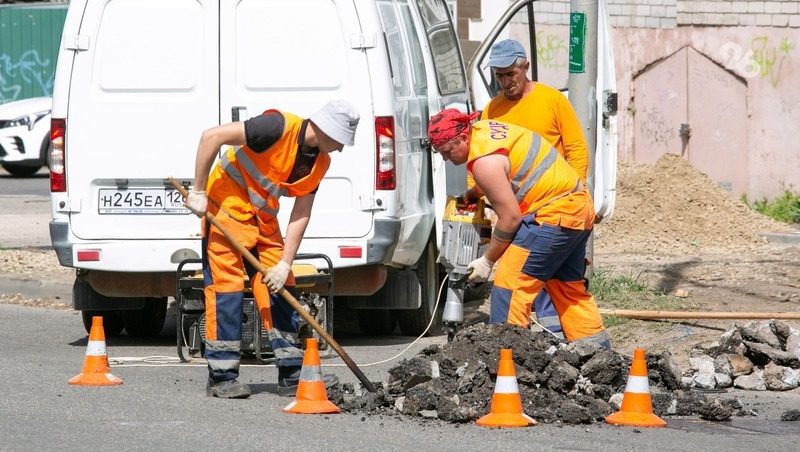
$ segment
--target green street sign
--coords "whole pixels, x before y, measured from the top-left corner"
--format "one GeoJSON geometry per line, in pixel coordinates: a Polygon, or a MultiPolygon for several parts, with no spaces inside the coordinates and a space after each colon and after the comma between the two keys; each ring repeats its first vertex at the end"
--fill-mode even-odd
{"type": "Polygon", "coordinates": [[[569,73],[585,73],[585,45],[586,23],[586,17],[585,13],[579,12],[572,12],[570,16],[569,60],[569,73]]]}

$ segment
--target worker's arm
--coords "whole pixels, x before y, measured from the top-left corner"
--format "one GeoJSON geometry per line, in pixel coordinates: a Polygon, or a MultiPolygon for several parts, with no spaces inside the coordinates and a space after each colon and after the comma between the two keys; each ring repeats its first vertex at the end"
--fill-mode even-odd
{"type": "Polygon", "coordinates": [[[307,195],[295,198],[295,202],[290,217],[289,223],[287,228],[284,247],[281,260],[291,265],[301,242],[308,224],[315,196],[313,193],[307,195]]]}
{"type": "Polygon", "coordinates": [[[476,159],[471,167],[476,183],[482,190],[497,215],[497,219],[490,244],[484,255],[490,262],[496,262],[502,255],[511,242],[522,220],[517,201],[508,179],[509,165],[508,156],[501,154],[492,154],[476,159]]]}
{"type": "Polygon", "coordinates": [[[204,191],[206,187],[209,172],[219,150],[222,145],[244,145],[246,141],[244,122],[235,122],[218,126],[205,130],[202,134],[197,150],[195,172],[194,190],[199,191],[204,191]]]}
{"type": "Polygon", "coordinates": [[[566,97],[560,93],[556,93],[557,100],[555,111],[555,116],[562,142],[565,158],[569,164],[578,174],[584,184],[586,184],[587,174],[589,161],[588,148],[582,126],[572,106],[566,97]]]}

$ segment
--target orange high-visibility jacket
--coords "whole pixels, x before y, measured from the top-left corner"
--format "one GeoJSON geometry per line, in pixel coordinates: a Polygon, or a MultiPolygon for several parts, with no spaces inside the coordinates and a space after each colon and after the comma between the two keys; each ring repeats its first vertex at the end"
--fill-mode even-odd
{"type": "Polygon", "coordinates": [[[573,229],[591,229],[594,219],[594,209],[590,198],[585,191],[580,189],[580,178],[577,173],[549,142],[529,130],[519,126],[493,120],[477,121],[472,127],[467,169],[471,172],[473,162],[477,159],[490,154],[500,153],[508,157],[510,164],[509,179],[523,215],[536,212],[536,222],[557,225],[573,229]]]}
{"type": "Polygon", "coordinates": [[[304,119],[289,113],[279,112],[283,115],[285,124],[281,137],[271,146],[262,152],[253,151],[247,145],[229,148],[222,156],[210,175],[207,190],[209,197],[220,205],[239,221],[245,221],[257,215],[263,220],[267,221],[275,218],[279,209],[279,197],[284,196],[296,197],[306,195],[312,192],[318,187],[330,164],[330,156],[326,153],[319,153],[310,172],[305,176],[292,183],[287,182],[304,138],[304,119]],[[238,192],[238,196],[231,197],[231,191],[238,192]]]}

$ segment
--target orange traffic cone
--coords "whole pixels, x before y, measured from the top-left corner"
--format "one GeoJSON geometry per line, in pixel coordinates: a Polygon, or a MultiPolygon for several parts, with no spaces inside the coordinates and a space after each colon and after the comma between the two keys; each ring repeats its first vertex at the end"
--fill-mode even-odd
{"type": "Polygon", "coordinates": [[[73,385],[92,386],[106,386],[119,385],[123,383],[121,379],[111,374],[107,356],[102,316],[94,316],[93,318],[87,345],[87,349],[83,366],[81,373],[69,380],[69,383],[73,385]]]}
{"type": "Polygon", "coordinates": [[[312,338],[308,338],[306,344],[306,348],[302,365],[299,382],[295,398],[295,400],[285,407],[283,411],[288,413],[309,414],[340,413],[340,409],[334,404],[328,400],[325,385],[320,367],[320,362],[317,339],[312,338]]]}
{"type": "Polygon", "coordinates": [[[649,388],[648,374],[644,349],[639,348],[635,350],[621,407],[619,411],[604,418],[608,424],[644,427],[666,427],[666,422],[653,413],[652,404],[649,388]]]}
{"type": "Polygon", "coordinates": [[[524,427],[538,424],[533,418],[524,414],[516,378],[511,349],[500,349],[500,359],[498,365],[497,378],[491,403],[490,413],[476,421],[477,425],[489,427],[524,427]]]}

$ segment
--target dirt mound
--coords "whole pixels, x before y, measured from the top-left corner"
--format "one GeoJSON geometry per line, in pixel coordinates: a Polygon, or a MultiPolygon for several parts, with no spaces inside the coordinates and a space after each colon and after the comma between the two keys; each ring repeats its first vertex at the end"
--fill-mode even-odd
{"type": "Polygon", "coordinates": [[[615,212],[610,220],[595,226],[595,246],[597,251],[605,253],[656,253],[664,255],[675,255],[720,249],[746,249],[766,243],[758,234],[764,232],[784,230],[785,226],[754,211],[720,187],[705,174],[696,169],[686,160],[675,154],[665,154],[653,166],[628,162],[619,162],[615,212]]]}
{"type": "MultiPolygon", "coordinates": [[[[347,384],[329,389],[329,398],[344,411],[389,414],[401,414],[421,418],[438,419],[452,423],[472,422],[487,413],[493,393],[500,348],[510,348],[513,354],[519,391],[525,413],[542,423],[588,424],[603,421],[606,416],[618,408],[627,381],[630,359],[613,351],[561,343],[552,336],[505,324],[478,324],[461,330],[452,342],[443,346],[433,345],[389,370],[390,377],[387,383],[376,384],[378,391],[371,394],[347,384]]],[[[648,356],[649,379],[655,412],[660,415],[698,415],[720,421],[718,412],[746,414],[737,400],[710,400],[700,393],[682,390],[681,373],[668,352],[648,356]]]]}

